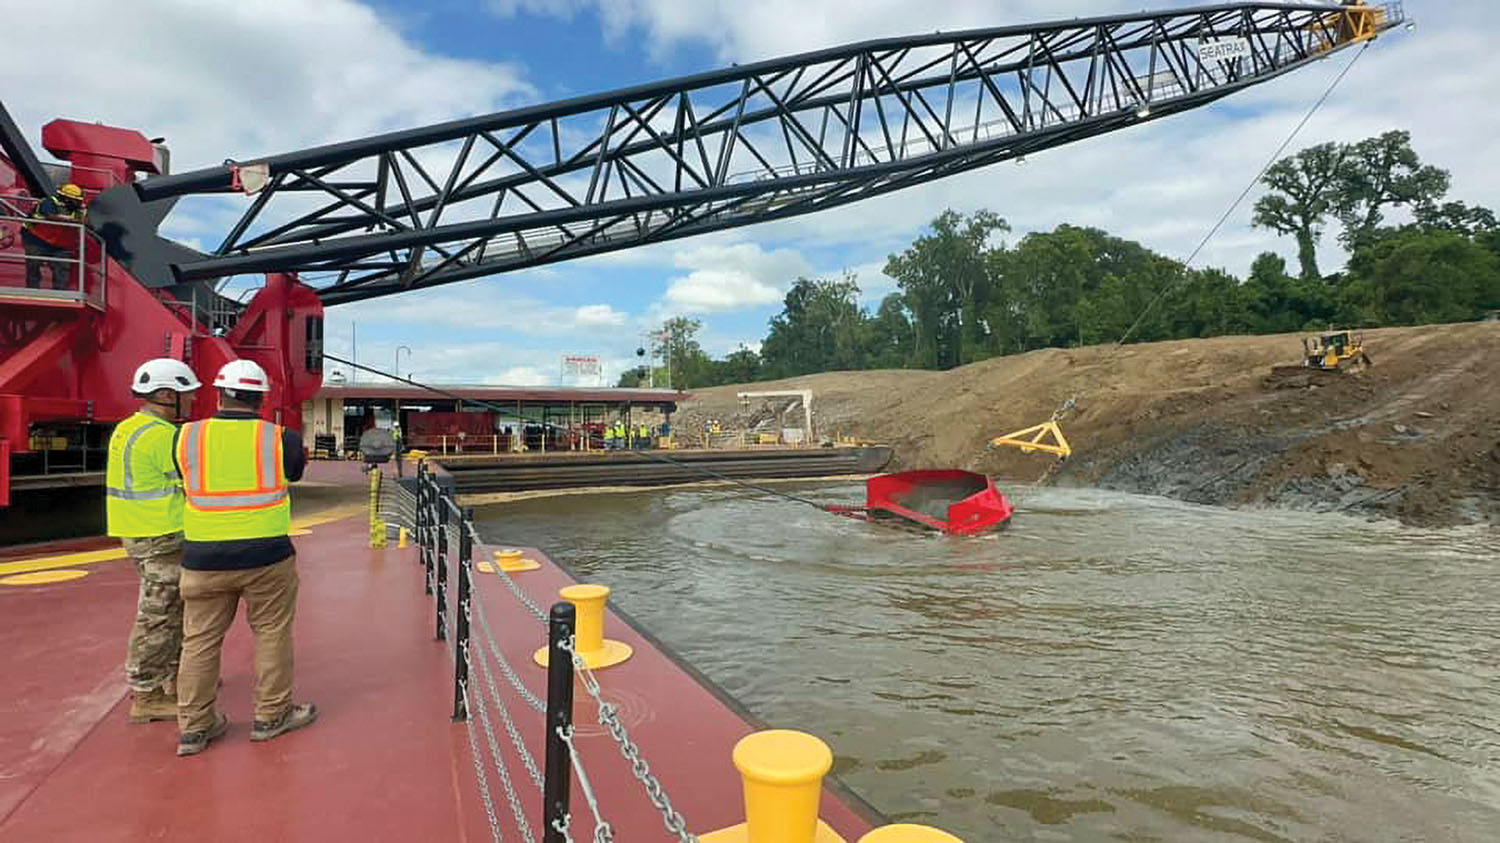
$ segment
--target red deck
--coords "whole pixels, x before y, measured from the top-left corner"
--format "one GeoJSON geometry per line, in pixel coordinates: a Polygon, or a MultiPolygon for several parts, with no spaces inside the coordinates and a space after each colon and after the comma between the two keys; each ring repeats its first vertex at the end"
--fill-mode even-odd
{"type": "MultiPolygon", "coordinates": [[[[318,525],[297,541],[302,582],[297,627],[297,696],[320,705],[319,723],[267,744],[249,744],[250,639],[240,621],[226,644],[221,704],[233,723],[230,732],[200,757],[176,758],[174,724],[128,725],[122,661],[136,593],[136,575],[123,559],[92,563],[88,577],[58,584],[0,587],[0,669],[8,689],[0,706],[0,841],[489,840],[491,835],[478,794],[465,724],[451,722],[452,674],[445,646],[433,640],[433,612],[413,550],[368,550],[360,519],[318,525]]],[[[632,737],[693,831],[704,832],[742,821],[741,786],[729,758],[734,741],[753,730],[747,721],[626,624],[610,616],[605,635],[633,645],[634,659],[597,673],[607,698],[620,703],[632,737]]],[[[581,752],[604,813],[622,841],[669,840],[658,814],[615,745],[595,722],[593,700],[579,686],[575,702],[581,752]]],[[[504,654],[536,695],[545,696],[545,671],[530,662],[531,651],[545,643],[545,631],[493,574],[476,574],[476,588],[504,654]]],[[[521,765],[490,702],[496,737],[533,829],[540,829],[540,794],[521,765]]],[[[540,765],[542,722],[497,675],[502,698],[540,765]]],[[[822,817],[852,841],[871,826],[833,791],[825,790],[822,817]]],[[[548,562],[538,571],[515,575],[526,592],[543,608],[570,578],[548,562]]],[[[476,720],[479,743],[504,839],[519,839],[505,794],[476,720]]],[[[574,839],[591,838],[589,811],[574,783],[574,839]]]]}

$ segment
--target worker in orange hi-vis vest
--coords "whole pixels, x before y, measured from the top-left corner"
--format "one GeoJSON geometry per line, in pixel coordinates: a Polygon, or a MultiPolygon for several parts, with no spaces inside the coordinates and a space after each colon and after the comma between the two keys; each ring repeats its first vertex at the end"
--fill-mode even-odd
{"type": "Polygon", "coordinates": [[[184,605],[183,647],[178,682],[179,755],[196,755],[227,730],[228,720],[216,707],[222,642],[242,599],[255,644],[254,721],[249,739],[265,741],[312,723],[319,713],[313,704],[293,702],[293,625],[299,581],[290,534],[289,482],[300,479],[306,463],[300,434],[259,418],[259,407],[271,386],[268,375],[254,361],[236,360],[225,365],[213,381],[219,396],[219,412],[212,418],[183,425],[177,438],[176,455],[186,498],[184,525],[185,540],[180,589],[184,605]]]}

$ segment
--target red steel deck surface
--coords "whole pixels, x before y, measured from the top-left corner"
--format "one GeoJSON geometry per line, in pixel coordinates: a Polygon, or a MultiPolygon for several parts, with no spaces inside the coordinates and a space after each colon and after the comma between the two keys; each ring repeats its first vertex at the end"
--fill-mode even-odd
{"type": "MultiPolygon", "coordinates": [[[[0,588],[0,668],[5,690],[0,702],[0,841],[336,841],[491,840],[491,833],[478,793],[466,725],[452,722],[452,668],[444,645],[433,640],[433,604],[424,591],[414,549],[368,550],[361,518],[322,525],[295,539],[302,581],[297,620],[297,698],[318,703],[321,719],[306,729],[261,745],[248,742],[252,643],[242,620],[226,642],[220,703],[232,721],[230,732],[198,757],[176,758],[174,724],[129,725],[122,662],[136,594],[136,574],[125,559],[95,563],[88,577],[59,584],[0,588]]],[[[632,737],[694,833],[743,821],[741,784],[729,758],[733,743],[753,730],[747,721],[632,628],[611,615],[604,634],[636,648],[630,662],[598,672],[606,698],[619,703],[632,737]]],[[[594,703],[580,685],[574,690],[579,746],[603,811],[622,842],[672,839],[613,741],[596,722],[594,703]]],[[[529,658],[545,641],[545,630],[494,574],[475,573],[476,589],[503,653],[537,697],[545,697],[545,672],[529,658]]],[[[521,765],[492,700],[486,704],[505,763],[534,832],[540,832],[540,792],[521,765]]],[[[543,722],[497,674],[502,700],[541,767],[543,722]]],[[[825,788],[822,816],[852,842],[871,826],[852,802],[825,788]]],[[[543,609],[571,579],[538,553],[543,569],[514,576],[543,609]]],[[[504,840],[521,839],[477,717],[474,724],[504,840]]],[[[572,830],[575,840],[592,837],[590,813],[575,781],[572,830]]],[[[476,669],[471,692],[486,690],[476,669]]]]}

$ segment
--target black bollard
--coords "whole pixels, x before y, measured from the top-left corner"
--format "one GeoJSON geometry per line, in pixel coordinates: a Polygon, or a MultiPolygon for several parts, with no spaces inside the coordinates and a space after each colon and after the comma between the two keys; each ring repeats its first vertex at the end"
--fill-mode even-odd
{"type": "Polygon", "coordinates": [[[567,745],[558,734],[559,729],[566,731],[572,727],[573,713],[574,669],[570,651],[560,648],[560,642],[569,642],[574,637],[576,614],[574,604],[558,601],[550,610],[548,650],[548,685],[544,774],[544,843],[563,843],[567,837],[555,827],[569,814],[570,792],[572,769],[567,745]]]}

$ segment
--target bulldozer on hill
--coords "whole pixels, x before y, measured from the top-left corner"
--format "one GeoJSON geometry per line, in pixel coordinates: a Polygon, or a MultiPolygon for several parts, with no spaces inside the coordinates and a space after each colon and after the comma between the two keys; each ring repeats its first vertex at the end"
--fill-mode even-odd
{"type": "Polygon", "coordinates": [[[1361,372],[1373,364],[1369,355],[1365,352],[1362,335],[1345,330],[1327,332],[1303,338],[1304,352],[1302,362],[1297,365],[1272,367],[1267,385],[1278,388],[1308,386],[1322,373],[1336,374],[1361,372]]]}

